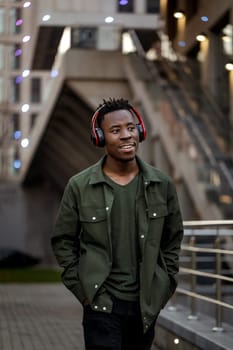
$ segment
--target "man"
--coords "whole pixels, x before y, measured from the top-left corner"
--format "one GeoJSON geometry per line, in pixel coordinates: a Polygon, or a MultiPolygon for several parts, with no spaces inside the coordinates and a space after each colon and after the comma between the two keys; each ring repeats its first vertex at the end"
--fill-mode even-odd
{"type": "Polygon", "coordinates": [[[178,270],[179,251],[183,232],[181,215],[174,186],[169,177],[157,169],[142,161],[136,154],[139,142],[143,141],[146,136],[145,126],[139,113],[125,99],[109,99],[99,106],[92,119],[91,132],[92,141],[96,146],[105,147],[106,155],[97,163],[71,178],[66,187],[56,221],[52,244],[58,262],[64,269],[62,276],[64,283],[82,304],[84,309],[83,322],[85,349],[144,350],[150,349],[153,341],[155,321],[160,311],[174,292],[177,284],[176,277],[178,270]]]}

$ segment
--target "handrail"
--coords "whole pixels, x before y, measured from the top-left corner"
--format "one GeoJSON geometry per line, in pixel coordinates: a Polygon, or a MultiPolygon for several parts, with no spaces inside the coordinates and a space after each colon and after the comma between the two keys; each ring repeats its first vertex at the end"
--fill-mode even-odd
{"type": "Polygon", "coordinates": [[[227,303],[218,301],[212,298],[207,297],[202,295],[201,294],[188,291],[185,289],[177,287],[177,292],[193,297],[195,297],[201,300],[204,300],[215,304],[220,305],[233,310],[233,305],[231,305],[227,303]]]}
{"type": "Polygon", "coordinates": [[[190,307],[191,313],[188,317],[189,320],[197,319],[197,313],[196,300],[203,300],[215,305],[215,310],[216,314],[215,318],[216,324],[212,329],[214,331],[223,331],[222,322],[222,307],[233,310],[233,305],[222,300],[222,280],[232,284],[233,282],[233,278],[222,274],[222,256],[233,256],[233,249],[223,249],[220,244],[224,241],[224,237],[231,238],[233,243],[233,220],[208,220],[204,221],[183,221],[185,235],[189,240],[189,244],[181,244],[181,255],[184,255],[186,251],[190,253],[190,267],[182,266],[182,258],[181,260],[181,264],[179,272],[181,278],[184,276],[189,276],[190,280],[190,285],[186,288],[178,286],[176,293],[182,294],[190,297],[191,301],[190,307]],[[198,276],[216,280],[215,286],[215,298],[211,298],[207,296],[197,292],[198,283],[196,277],[198,276]],[[212,272],[202,271],[201,266],[197,266],[197,260],[198,254],[204,254],[212,254],[215,258],[215,271],[212,272]],[[200,246],[202,239],[199,243],[197,238],[205,236],[210,246],[211,243],[214,247],[208,247],[200,246]],[[206,232],[207,228],[212,230],[211,235],[201,234],[201,231],[206,232]],[[223,232],[220,231],[224,228],[223,232]]]}
{"type": "Polygon", "coordinates": [[[218,228],[222,227],[231,226],[231,224],[233,229],[233,220],[201,220],[195,221],[197,220],[194,220],[190,221],[183,221],[184,228],[195,228],[214,227],[218,227],[218,228]]]}
{"type": "Polygon", "coordinates": [[[192,275],[207,277],[214,278],[230,282],[233,282],[233,278],[220,275],[211,273],[196,271],[192,270],[194,269],[182,268],[181,266],[180,271],[188,274],[194,274],[192,275]]]}
{"type": "MultiPolygon", "coordinates": [[[[214,201],[223,216],[229,218],[229,213],[233,208],[232,197],[233,199],[233,179],[231,166],[229,165],[227,157],[211,132],[206,132],[205,124],[206,120],[203,113],[197,118],[196,112],[194,111],[185,87],[184,82],[177,78],[176,80],[169,78],[174,74],[174,70],[163,58],[159,59],[156,64],[152,61],[147,59],[144,49],[135,31],[130,29],[129,33],[134,43],[137,50],[137,56],[148,70],[151,77],[150,85],[152,81],[164,94],[163,102],[168,104],[172,114],[177,122],[176,124],[181,126],[184,133],[198,154],[199,169],[202,168],[206,174],[206,178],[199,179],[205,182],[203,189],[209,201],[214,201]],[[161,77],[157,65],[160,67],[168,66],[165,70],[168,80],[161,77]],[[223,199],[226,194],[230,198],[226,205],[222,205],[223,199]],[[215,173],[219,180],[218,183],[214,183],[211,175],[215,173]]],[[[182,136],[179,140],[180,147],[182,143],[182,136]]],[[[197,178],[200,175],[197,171],[197,178]]],[[[164,116],[167,113],[165,109],[164,116]]],[[[193,81],[190,82],[192,86],[193,81]]],[[[176,138],[173,140],[177,142],[176,138]]]]}

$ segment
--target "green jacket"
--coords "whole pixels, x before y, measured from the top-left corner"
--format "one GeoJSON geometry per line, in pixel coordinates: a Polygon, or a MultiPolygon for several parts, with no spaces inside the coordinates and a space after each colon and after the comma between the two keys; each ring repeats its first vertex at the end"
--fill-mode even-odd
{"type": "MultiPolygon", "coordinates": [[[[69,288],[81,303],[86,297],[94,309],[111,313],[112,303],[111,299],[101,298],[103,284],[110,272],[112,260],[111,229],[110,218],[114,195],[110,187],[104,181],[102,170],[103,159],[97,163],[71,178],[68,183],[64,192],[54,229],[52,240],[52,246],[59,265],[64,268],[62,275],[63,283],[69,288]],[[94,298],[98,293],[98,305],[94,298]]],[[[175,188],[170,178],[157,169],[147,164],[137,157],[138,164],[143,176],[144,196],[139,198],[136,203],[138,215],[138,238],[141,252],[140,273],[140,300],[141,312],[145,331],[156,318],[161,310],[175,291],[177,285],[176,277],[179,267],[179,256],[180,246],[183,234],[182,220],[177,199],[175,188]]]]}

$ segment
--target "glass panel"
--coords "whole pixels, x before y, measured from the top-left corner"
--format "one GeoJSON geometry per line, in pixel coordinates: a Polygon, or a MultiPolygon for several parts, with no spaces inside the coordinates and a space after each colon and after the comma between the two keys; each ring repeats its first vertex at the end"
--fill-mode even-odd
{"type": "MultiPolygon", "coordinates": [[[[13,149],[14,154],[13,155],[13,159],[11,161],[11,168],[12,166],[13,164],[13,169],[15,173],[19,172],[21,167],[22,163],[20,159],[19,149],[18,151],[17,147],[14,151],[13,149]]],[[[12,173],[12,170],[11,171],[12,173]]]]}
{"type": "Polygon", "coordinates": [[[12,85],[12,97],[10,98],[13,100],[11,101],[16,103],[20,101],[20,83],[18,83],[16,78],[13,78],[11,83],[12,85]]]}
{"type": "Polygon", "coordinates": [[[0,8],[0,34],[4,33],[4,9],[0,8]]]}
{"type": "Polygon", "coordinates": [[[12,116],[12,120],[14,131],[18,131],[20,127],[19,119],[19,115],[18,113],[14,113],[12,116]]]}
{"type": "Polygon", "coordinates": [[[11,117],[12,125],[12,138],[15,140],[19,140],[21,138],[22,134],[20,128],[20,117],[19,113],[13,113],[11,117]]]}
{"type": "Polygon", "coordinates": [[[12,34],[18,33],[16,34],[20,33],[22,24],[23,22],[21,16],[21,10],[19,9],[12,9],[9,11],[10,23],[10,33],[14,33],[12,34]]]}
{"type": "Polygon", "coordinates": [[[87,48],[94,48],[96,47],[97,37],[97,28],[93,27],[88,27],[90,28],[76,28],[72,29],[71,36],[71,45],[72,47],[87,48]]]}
{"type": "Polygon", "coordinates": [[[15,29],[16,15],[16,9],[12,8],[14,9],[10,9],[9,12],[9,32],[11,33],[15,33],[15,29]]]}
{"type": "Polygon", "coordinates": [[[0,77],[0,104],[3,100],[3,79],[4,78],[0,77]]]}
{"type": "Polygon", "coordinates": [[[39,103],[41,100],[41,82],[40,78],[32,78],[31,81],[31,102],[35,103],[39,103]]]}
{"type": "Polygon", "coordinates": [[[31,116],[31,126],[30,124],[31,130],[34,126],[36,121],[37,115],[37,113],[32,113],[31,116]]]}
{"type": "Polygon", "coordinates": [[[11,68],[14,69],[19,69],[20,67],[21,58],[22,50],[20,45],[18,44],[16,45],[13,46],[15,47],[12,47],[10,55],[11,59],[11,68]]]}
{"type": "Polygon", "coordinates": [[[160,0],[147,0],[147,13],[159,13],[160,11],[160,0]]]}
{"type": "Polygon", "coordinates": [[[2,45],[0,45],[0,69],[1,71],[4,67],[4,46],[2,45]]]}

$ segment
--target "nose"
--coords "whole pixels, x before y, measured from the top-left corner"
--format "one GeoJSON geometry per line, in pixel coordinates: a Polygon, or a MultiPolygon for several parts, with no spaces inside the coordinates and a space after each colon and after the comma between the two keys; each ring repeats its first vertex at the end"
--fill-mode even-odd
{"type": "Polygon", "coordinates": [[[131,138],[131,134],[129,130],[127,129],[129,128],[124,128],[121,130],[120,137],[122,139],[124,139],[131,138]]]}

